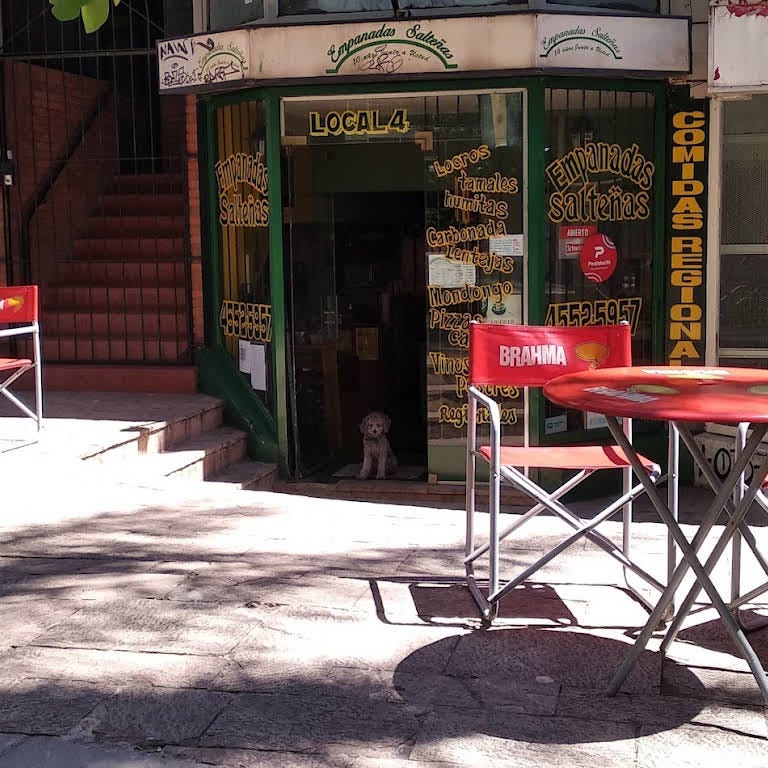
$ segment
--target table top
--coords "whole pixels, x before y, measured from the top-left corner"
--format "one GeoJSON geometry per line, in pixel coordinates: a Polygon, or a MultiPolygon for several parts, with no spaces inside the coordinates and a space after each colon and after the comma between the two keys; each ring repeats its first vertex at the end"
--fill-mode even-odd
{"type": "Polygon", "coordinates": [[[582,372],[563,375],[549,381],[544,387],[544,395],[557,404],[607,415],[656,420],[697,422],[712,421],[729,423],[748,422],[768,422],[768,370],[740,368],[658,366],[649,365],[620,368],[597,368],[582,372]]]}

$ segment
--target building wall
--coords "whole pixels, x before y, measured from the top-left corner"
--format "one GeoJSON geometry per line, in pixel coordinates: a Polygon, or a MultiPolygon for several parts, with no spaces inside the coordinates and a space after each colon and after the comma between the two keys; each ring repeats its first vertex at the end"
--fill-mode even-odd
{"type": "Polygon", "coordinates": [[[189,228],[191,312],[192,312],[193,340],[194,347],[201,347],[204,343],[203,291],[202,282],[202,214],[200,193],[196,99],[195,95],[187,95],[185,99],[186,131],[185,143],[187,159],[188,218],[189,228]]]}
{"type": "Polygon", "coordinates": [[[669,11],[671,15],[690,16],[692,20],[692,73],[687,79],[691,86],[693,98],[704,98],[707,94],[708,21],[709,17],[709,5],[708,0],[670,0],[669,11]]]}

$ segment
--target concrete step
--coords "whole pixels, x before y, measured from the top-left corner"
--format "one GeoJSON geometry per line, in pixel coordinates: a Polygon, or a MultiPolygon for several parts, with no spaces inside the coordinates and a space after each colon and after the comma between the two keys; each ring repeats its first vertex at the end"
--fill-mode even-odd
{"type": "MultiPolygon", "coordinates": [[[[194,394],[198,393],[197,378],[197,367],[190,365],[137,365],[115,364],[75,364],[57,363],[46,359],[43,368],[43,384],[45,392],[85,392],[90,391],[136,393],[194,394]]],[[[27,376],[24,381],[26,388],[31,389],[33,381],[32,376],[27,376]]]]}
{"type": "Polygon", "coordinates": [[[183,293],[185,281],[185,266],[183,261],[135,262],[118,260],[114,261],[74,261],[58,261],[56,267],[56,279],[61,286],[124,286],[132,288],[139,288],[143,286],[174,287],[183,293]]]}
{"type": "Polygon", "coordinates": [[[129,237],[117,238],[98,238],[92,237],[79,239],[74,242],[72,253],[74,258],[88,260],[93,259],[100,260],[153,261],[174,260],[183,262],[184,256],[184,237],[140,237],[133,235],[129,237]]]}
{"type": "Polygon", "coordinates": [[[247,459],[238,461],[218,472],[208,479],[206,486],[216,484],[227,487],[244,490],[273,490],[278,478],[278,469],[277,464],[261,462],[247,459]]]}
{"type": "Polygon", "coordinates": [[[173,445],[160,452],[150,452],[128,458],[123,458],[116,462],[112,459],[105,464],[108,472],[118,471],[123,483],[145,485],[164,480],[203,481],[246,457],[246,435],[243,431],[227,427],[218,427],[201,433],[173,445]]]}
{"type": "Polygon", "coordinates": [[[183,236],[185,228],[185,217],[181,215],[170,215],[156,214],[154,212],[138,215],[110,216],[110,215],[91,217],[86,226],[86,237],[103,238],[107,237],[118,238],[128,237],[183,236]]]}
{"type": "Polygon", "coordinates": [[[123,337],[123,338],[100,336],[88,338],[65,336],[54,338],[44,336],[42,342],[44,361],[71,363],[79,361],[86,363],[144,363],[158,361],[169,363],[173,361],[186,362],[189,353],[186,336],[161,338],[148,336],[123,337]]]}
{"type": "MultiPolygon", "coordinates": [[[[224,402],[218,399],[204,395],[194,395],[177,403],[172,407],[163,405],[165,399],[147,394],[137,395],[132,412],[142,412],[147,414],[147,420],[119,432],[93,450],[82,455],[83,460],[120,466],[125,462],[142,457],[157,455],[187,443],[191,444],[203,435],[217,432],[222,429],[224,402]],[[164,417],[153,420],[153,416],[161,412],[164,417]]],[[[104,395],[92,408],[98,409],[100,400],[113,404],[118,395],[104,395]]],[[[114,405],[109,413],[112,419],[120,420],[114,405]]],[[[79,402],[75,396],[70,396],[74,406],[79,402]]],[[[81,398],[88,399],[88,394],[82,394],[81,398]]],[[[230,430],[244,437],[238,430],[230,430]]],[[[88,406],[80,405],[80,411],[88,406]]],[[[135,415],[129,419],[135,422],[135,415]]],[[[223,468],[223,463],[216,468],[223,468]]]]}
{"type": "Polygon", "coordinates": [[[119,283],[112,285],[68,285],[60,284],[47,289],[42,308],[60,310],[71,313],[83,310],[109,309],[113,311],[117,308],[154,309],[177,309],[185,307],[185,297],[183,287],[154,285],[132,286],[119,283]]]}
{"type": "Polygon", "coordinates": [[[44,312],[43,320],[46,336],[79,336],[88,335],[117,337],[146,336],[165,338],[183,336],[186,331],[186,320],[182,312],[165,312],[147,307],[142,311],[116,311],[108,312],[92,310],[83,312],[71,311],[54,312],[49,310],[44,312]]]}
{"type": "MultiPolygon", "coordinates": [[[[394,503],[402,503],[459,509],[466,506],[465,487],[463,483],[430,483],[422,481],[392,480],[370,480],[345,479],[327,483],[307,481],[277,480],[273,488],[276,492],[312,497],[367,502],[394,503]]],[[[502,510],[523,505],[527,507],[531,506],[524,494],[507,487],[503,487],[502,510]]],[[[487,511],[488,495],[486,487],[479,487],[476,495],[477,511],[487,511]]]]}
{"type": "Polygon", "coordinates": [[[93,212],[95,216],[102,215],[118,216],[129,215],[184,215],[185,209],[185,195],[174,192],[159,192],[155,193],[127,194],[108,194],[103,197],[97,209],[93,212]]]}
{"type": "Polygon", "coordinates": [[[110,191],[112,193],[133,195],[143,193],[166,193],[170,192],[183,193],[185,186],[185,176],[180,173],[160,173],[130,174],[124,173],[116,176],[110,191]]]}

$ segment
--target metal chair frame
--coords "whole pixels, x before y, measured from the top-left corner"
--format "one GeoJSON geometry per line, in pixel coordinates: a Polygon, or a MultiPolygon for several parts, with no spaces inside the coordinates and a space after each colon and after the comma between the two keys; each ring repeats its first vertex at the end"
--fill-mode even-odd
{"type": "MultiPolygon", "coordinates": [[[[585,467],[552,492],[545,490],[528,476],[527,469],[537,467],[536,462],[517,466],[501,463],[501,415],[499,403],[480,390],[472,378],[470,364],[470,380],[468,388],[468,425],[466,463],[466,537],[464,561],[468,586],[485,622],[489,624],[496,618],[500,599],[577,541],[586,537],[622,564],[627,588],[650,610],[654,603],[629,582],[628,573],[635,574],[661,594],[665,586],[630,559],[632,511],[632,501],[646,491],[641,483],[633,484],[633,470],[625,456],[622,465],[622,494],[586,523],[558,500],[596,472],[606,468],[585,467]],[[500,543],[545,509],[574,529],[571,534],[511,579],[502,582],[499,571],[500,543]],[[475,530],[477,467],[478,457],[489,465],[488,541],[478,547],[475,543],[475,530]],[[500,527],[501,482],[506,482],[524,493],[536,503],[530,509],[504,528],[500,527]],[[595,529],[613,516],[623,510],[622,544],[621,548],[595,529]],[[490,426],[490,452],[477,445],[477,420],[478,406],[488,410],[490,426]],[[487,596],[482,589],[475,568],[477,560],[488,553],[488,585],[487,596]]],[[[655,484],[661,479],[661,469],[657,464],[646,459],[648,477],[655,484]]],[[[623,431],[631,440],[632,430],[631,419],[623,419],[623,431]]],[[[676,443],[670,440],[670,459],[677,463],[676,443]]],[[[519,386],[512,372],[508,386],[519,386]]],[[[625,327],[626,343],[629,344],[629,328],[625,327]]],[[[668,564],[668,570],[674,563],[673,555],[668,564]]],[[[593,446],[580,444],[576,449],[593,446]]],[[[560,327],[558,331],[569,331],[560,327]]],[[[539,463],[540,468],[548,465],[539,463]]],[[[609,449],[617,446],[603,446],[609,449]]]]}

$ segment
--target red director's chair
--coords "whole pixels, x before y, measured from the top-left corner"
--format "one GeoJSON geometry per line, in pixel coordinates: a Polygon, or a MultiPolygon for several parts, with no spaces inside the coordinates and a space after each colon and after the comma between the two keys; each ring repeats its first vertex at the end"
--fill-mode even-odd
{"type": "MultiPolygon", "coordinates": [[[[556,376],[597,367],[621,367],[631,365],[630,328],[625,324],[617,326],[563,327],[529,326],[472,322],[470,326],[466,487],[466,546],[464,559],[468,586],[487,623],[497,616],[499,599],[585,535],[623,565],[625,576],[628,569],[661,593],[664,586],[629,559],[631,502],[643,492],[643,485],[633,482],[631,466],[620,448],[614,445],[514,446],[502,444],[500,404],[480,390],[485,385],[523,388],[540,387],[556,376]],[[511,579],[501,582],[499,572],[499,547],[504,539],[545,509],[574,529],[573,533],[511,579]],[[558,500],[596,471],[621,469],[623,474],[623,494],[586,523],[558,500]],[[479,546],[475,544],[476,479],[478,458],[489,465],[489,534],[487,542],[479,546]],[[500,494],[502,482],[508,483],[534,501],[535,505],[505,528],[500,530],[500,494]],[[576,470],[575,475],[553,492],[547,491],[529,477],[527,469],[576,470]],[[623,541],[620,547],[594,529],[623,509],[623,541]],[[477,445],[478,406],[488,410],[490,425],[490,445],[477,445]],[[488,554],[488,595],[480,589],[475,571],[477,560],[488,554]]],[[[642,466],[655,483],[661,477],[660,467],[653,461],[641,456],[642,466]]],[[[627,580],[627,585],[646,606],[651,606],[649,599],[630,586],[627,580]]],[[[625,433],[631,438],[631,421],[625,418],[622,423],[625,433]]]]}
{"type": "Polygon", "coordinates": [[[39,431],[42,425],[42,387],[40,333],[38,319],[38,288],[35,284],[25,286],[10,286],[0,287],[0,324],[12,326],[0,328],[0,339],[12,337],[29,336],[31,349],[28,357],[0,357],[0,375],[7,375],[0,383],[0,392],[26,415],[35,420],[39,431]],[[29,370],[34,370],[35,384],[35,411],[31,409],[8,388],[29,370]]]}

